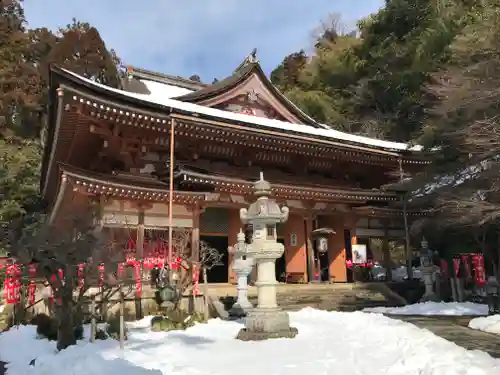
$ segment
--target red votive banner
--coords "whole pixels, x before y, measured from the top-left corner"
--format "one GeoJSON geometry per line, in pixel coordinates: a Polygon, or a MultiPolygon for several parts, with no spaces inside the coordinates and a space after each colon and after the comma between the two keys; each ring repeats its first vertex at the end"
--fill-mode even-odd
{"type": "Polygon", "coordinates": [[[4,297],[5,303],[10,304],[15,304],[20,301],[21,281],[20,276],[21,272],[20,268],[16,265],[8,265],[5,269],[5,274],[6,276],[4,282],[4,297]]]}
{"type": "Polygon", "coordinates": [[[141,270],[141,263],[138,261],[137,260],[134,264],[134,276],[136,283],[136,296],[140,297],[142,293],[142,289],[141,270]]]}
{"type": "MultiPolygon", "coordinates": [[[[54,304],[55,300],[55,295],[54,290],[51,285],[50,288],[51,292],[50,303],[53,304],[54,304]]],[[[59,279],[60,279],[62,283],[63,276],[63,270],[59,269],[58,271],[59,279]]],[[[57,275],[53,274],[55,275],[52,275],[51,280],[53,282],[57,281],[57,275]]],[[[59,296],[56,303],[61,304],[61,299],[59,296]]]]}
{"type": "Polygon", "coordinates": [[[192,275],[193,287],[193,295],[195,296],[199,295],[199,282],[200,268],[197,264],[193,265],[192,275]]]}
{"type": "Polygon", "coordinates": [[[84,284],[84,276],[85,264],[79,264],[78,267],[78,286],[80,289],[83,288],[84,284]]]}
{"type": "Polygon", "coordinates": [[[34,305],[35,304],[36,294],[36,286],[35,281],[37,274],[36,264],[30,264],[28,267],[28,275],[30,279],[29,281],[28,288],[28,301],[30,305],[34,305]]]}
{"type": "Polygon", "coordinates": [[[104,264],[102,264],[98,266],[99,276],[99,280],[98,284],[100,287],[104,284],[103,283],[105,276],[105,269],[104,264]]]}
{"type": "Polygon", "coordinates": [[[443,277],[448,277],[449,270],[448,267],[448,262],[444,259],[440,259],[440,271],[442,276],[443,274],[443,277]]]}
{"type": "Polygon", "coordinates": [[[472,257],[472,262],[474,269],[475,282],[478,287],[484,287],[486,284],[486,278],[484,266],[484,258],[482,254],[473,254],[472,257]]]}
{"type": "Polygon", "coordinates": [[[461,260],[464,265],[465,274],[465,278],[468,280],[472,278],[472,274],[469,261],[469,256],[468,254],[464,254],[460,256],[461,260]]]}
{"type": "Polygon", "coordinates": [[[460,269],[460,262],[461,262],[460,258],[454,258],[452,259],[453,263],[454,275],[456,279],[458,277],[460,269]]]}
{"type": "Polygon", "coordinates": [[[117,276],[119,280],[122,280],[125,276],[125,264],[123,263],[119,263],[117,267],[117,276]]]}

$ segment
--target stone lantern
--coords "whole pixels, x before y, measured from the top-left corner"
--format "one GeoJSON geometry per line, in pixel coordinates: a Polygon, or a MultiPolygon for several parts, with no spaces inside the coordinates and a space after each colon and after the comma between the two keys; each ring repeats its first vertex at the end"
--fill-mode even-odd
{"type": "Polygon", "coordinates": [[[435,268],[433,262],[432,263],[433,252],[429,249],[427,240],[423,237],[421,243],[420,256],[420,260],[423,276],[425,288],[425,292],[420,301],[436,301],[437,297],[434,291],[434,274],[435,268]]]}
{"type": "Polygon", "coordinates": [[[257,279],[256,283],[258,294],[258,305],[248,313],[245,322],[245,328],[238,333],[237,339],[248,341],[253,340],[263,340],[271,338],[294,338],[298,332],[296,328],[290,327],[288,314],[277,306],[275,262],[284,253],[284,246],[277,242],[276,224],[285,222],[288,218],[289,211],[287,207],[280,208],[274,199],[269,198],[271,193],[271,185],[263,179],[263,174],[261,173],[260,180],[255,183],[254,187],[257,200],[246,209],[240,209],[240,218],[244,224],[252,224],[252,242],[247,249],[248,256],[254,259],[257,267],[257,279]]]}
{"type": "Polygon", "coordinates": [[[241,229],[237,236],[237,244],[236,244],[228,249],[233,255],[232,269],[236,275],[237,279],[237,300],[230,310],[229,314],[234,317],[241,317],[246,315],[253,307],[248,298],[248,284],[247,282],[248,276],[251,272],[254,264],[254,259],[248,255],[248,248],[252,245],[245,244],[245,235],[241,229]]]}

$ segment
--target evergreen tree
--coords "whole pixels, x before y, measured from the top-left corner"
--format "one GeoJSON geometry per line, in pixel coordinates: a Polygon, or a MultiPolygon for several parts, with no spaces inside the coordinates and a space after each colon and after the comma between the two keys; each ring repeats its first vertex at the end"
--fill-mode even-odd
{"type": "Polygon", "coordinates": [[[25,58],[29,53],[30,45],[25,26],[25,18],[21,0],[0,0],[0,88],[0,136],[15,136],[34,137],[33,131],[24,126],[23,119],[31,116],[40,110],[38,100],[40,90],[39,75],[36,67],[25,58]]]}

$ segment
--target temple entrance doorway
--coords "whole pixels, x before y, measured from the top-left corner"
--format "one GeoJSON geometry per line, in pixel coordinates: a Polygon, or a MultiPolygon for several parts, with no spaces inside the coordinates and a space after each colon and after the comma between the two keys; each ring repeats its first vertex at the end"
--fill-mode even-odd
{"type": "Polygon", "coordinates": [[[202,235],[200,237],[200,241],[203,241],[223,255],[220,265],[214,267],[207,272],[207,279],[208,283],[228,283],[228,269],[229,265],[228,250],[228,236],[202,235]]]}
{"type": "MultiPolygon", "coordinates": [[[[286,282],[286,258],[285,260],[286,247],[285,250],[280,258],[276,259],[275,265],[276,279],[279,282],[286,282]]],[[[278,242],[284,245],[285,243],[284,238],[278,238],[277,241],[278,242]]]]}
{"type": "Polygon", "coordinates": [[[328,282],[329,280],[329,266],[330,262],[329,261],[328,252],[321,252],[316,250],[318,259],[319,267],[319,281],[324,282],[328,282]]]}

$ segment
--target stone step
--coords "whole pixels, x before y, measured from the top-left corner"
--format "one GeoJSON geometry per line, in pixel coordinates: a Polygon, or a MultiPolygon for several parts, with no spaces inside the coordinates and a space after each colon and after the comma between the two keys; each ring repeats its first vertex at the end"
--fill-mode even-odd
{"type": "MultiPolygon", "coordinates": [[[[292,285],[288,288],[282,287],[278,289],[277,298],[278,305],[286,311],[296,311],[308,307],[334,311],[356,311],[371,307],[392,307],[404,305],[406,302],[383,285],[345,284],[340,285],[318,284],[310,284],[300,286],[292,285]]],[[[254,306],[257,305],[257,297],[255,293],[249,293],[249,300],[254,306]]],[[[229,299],[229,304],[226,304],[226,309],[231,303],[230,299],[236,299],[228,293],[222,299],[229,299]]],[[[229,287],[225,289],[229,292],[229,287]]]]}

